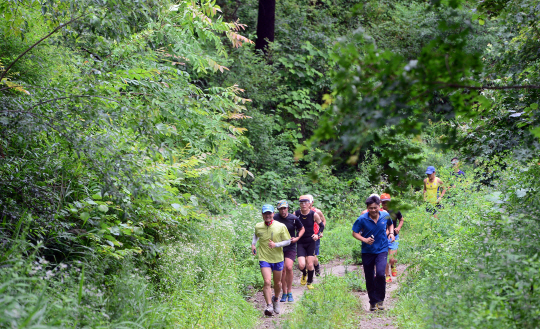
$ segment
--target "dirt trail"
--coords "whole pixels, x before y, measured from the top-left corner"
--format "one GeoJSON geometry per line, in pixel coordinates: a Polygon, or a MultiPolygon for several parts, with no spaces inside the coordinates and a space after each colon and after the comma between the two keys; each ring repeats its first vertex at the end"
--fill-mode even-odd
{"type": "Polygon", "coordinates": [[[388,316],[388,310],[392,308],[397,300],[394,292],[398,289],[400,284],[405,278],[405,271],[408,265],[397,265],[398,273],[398,277],[392,277],[392,283],[387,283],[386,288],[386,296],[384,304],[386,310],[382,312],[369,312],[369,298],[367,292],[355,292],[354,294],[358,296],[361,301],[363,312],[364,310],[364,316],[360,317],[358,325],[359,328],[367,329],[382,328],[393,329],[397,328],[393,324],[393,317],[388,316]]]}
{"type": "MultiPolygon", "coordinates": [[[[260,323],[256,328],[281,328],[281,322],[288,318],[288,314],[292,312],[296,303],[298,303],[302,296],[308,289],[304,286],[300,286],[300,272],[295,268],[294,275],[292,293],[295,301],[292,303],[280,303],[281,307],[281,314],[270,317],[263,316],[265,302],[262,292],[257,292],[250,300],[261,313],[261,318],[260,323]]],[[[382,328],[386,328],[390,329],[395,328],[392,324],[392,318],[388,316],[387,311],[381,312],[370,312],[368,296],[366,292],[352,292],[360,299],[364,315],[359,318],[358,327],[367,329],[382,328]]],[[[343,260],[335,260],[327,264],[321,265],[321,276],[331,274],[338,276],[344,276],[346,272],[362,270],[359,266],[353,265],[343,265],[343,260]]],[[[396,299],[393,292],[398,288],[404,272],[407,266],[403,265],[398,265],[398,276],[393,278],[393,282],[387,285],[385,305],[387,309],[392,308],[395,303],[396,299]]],[[[321,282],[317,277],[313,283],[321,282]]]]}
{"type": "MultiPolygon", "coordinates": [[[[280,303],[281,308],[281,312],[279,315],[275,315],[271,317],[262,316],[261,318],[260,325],[256,328],[280,328],[281,326],[280,322],[287,318],[289,313],[293,311],[295,304],[299,302],[303,294],[307,291],[306,287],[300,284],[301,275],[299,270],[295,266],[292,290],[294,301],[293,303],[280,303]]],[[[354,265],[343,265],[343,260],[334,260],[327,264],[321,264],[321,277],[315,277],[314,283],[317,284],[322,276],[330,274],[337,276],[344,276],[347,270],[349,272],[358,270],[358,266],[354,265]]],[[[257,292],[250,300],[261,313],[261,316],[263,314],[265,302],[262,292],[257,292]]]]}

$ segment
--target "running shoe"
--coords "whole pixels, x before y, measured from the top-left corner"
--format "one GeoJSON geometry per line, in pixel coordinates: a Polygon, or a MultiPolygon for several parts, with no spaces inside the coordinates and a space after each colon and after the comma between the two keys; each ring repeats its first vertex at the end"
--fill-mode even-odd
{"type": "Polygon", "coordinates": [[[392,281],[392,279],[390,275],[386,275],[386,281],[387,283],[391,283],[392,281]]]}
{"type": "Polygon", "coordinates": [[[286,302],[287,300],[287,296],[289,295],[284,293],[283,292],[282,297],[280,301],[281,302],[286,302]]]}
{"type": "Polygon", "coordinates": [[[288,293],[288,302],[294,302],[293,296],[292,293],[288,293]]]}
{"type": "Polygon", "coordinates": [[[268,304],[264,312],[264,314],[268,316],[272,316],[273,314],[274,309],[273,308],[272,304],[268,304]]]}
{"type": "Polygon", "coordinates": [[[307,283],[307,273],[306,275],[302,275],[301,282],[300,280],[301,285],[306,285],[307,283]]]}
{"type": "Polygon", "coordinates": [[[375,304],[370,304],[370,311],[376,311],[377,309],[377,305],[375,304]]]}
{"type": "Polygon", "coordinates": [[[313,290],[314,288],[314,286],[310,283],[308,283],[307,286],[308,290],[313,290]]]}
{"type": "Polygon", "coordinates": [[[383,305],[383,304],[382,300],[381,302],[376,303],[376,306],[378,310],[383,310],[385,309],[383,305]]]}
{"type": "Polygon", "coordinates": [[[397,275],[397,269],[394,265],[391,269],[391,272],[392,276],[396,277],[397,275]]]}
{"type": "Polygon", "coordinates": [[[274,313],[279,314],[280,312],[280,305],[278,300],[274,295],[272,298],[273,309],[274,313]]]}

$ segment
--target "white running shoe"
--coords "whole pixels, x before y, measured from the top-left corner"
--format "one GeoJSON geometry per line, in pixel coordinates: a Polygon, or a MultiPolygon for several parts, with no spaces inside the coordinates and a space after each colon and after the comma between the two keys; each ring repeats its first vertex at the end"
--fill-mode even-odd
{"type": "Polygon", "coordinates": [[[280,304],[278,299],[274,296],[272,298],[273,309],[274,313],[279,314],[280,312],[280,304]]]}
{"type": "Polygon", "coordinates": [[[274,312],[273,306],[270,304],[268,304],[266,310],[265,308],[264,314],[268,316],[272,316],[273,314],[273,310],[274,312]]]}

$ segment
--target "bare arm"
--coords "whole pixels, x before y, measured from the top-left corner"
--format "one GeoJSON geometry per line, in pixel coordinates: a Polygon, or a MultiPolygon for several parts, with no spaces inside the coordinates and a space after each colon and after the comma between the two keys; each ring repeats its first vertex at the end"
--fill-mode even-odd
{"type": "Polygon", "coordinates": [[[423,182],[424,187],[423,192],[424,201],[426,201],[426,194],[427,190],[426,181],[428,179],[424,179],[423,182]]]}
{"type": "Polygon", "coordinates": [[[318,209],[317,213],[322,220],[324,225],[326,226],[327,222],[326,223],[326,219],[322,212],[319,210],[318,209]]]}
{"type": "Polygon", "coordinates": [[[299,232],[298,231],[298,236],[294,238],[291,238],[291,243],[295,243],[302,237],[305,232],[305,228],[303,226],[299,232]]]}
{"type": "Polygon", "coordinates": [[[439,182],[441,186],[442,188],[443,186],[443,190],[440,197],[439,198],[439,199],[443,199],[442,198],[445,194],[447,189],[444,185],[443,181],[440,179],[439,178],[439,182]]]}

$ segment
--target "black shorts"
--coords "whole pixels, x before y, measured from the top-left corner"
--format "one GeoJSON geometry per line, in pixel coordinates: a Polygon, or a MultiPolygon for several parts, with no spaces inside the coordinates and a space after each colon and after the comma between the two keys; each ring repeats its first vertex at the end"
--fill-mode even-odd
{"type": "Polygon", "coordinates": [[[443,207],[442,205],[438,203],[434,205],[428,203],[426,207],[426,212],[431,213],[433,215],[434,215],[439,211],[435,208],[442,209],[443,209],[443,207]]]}
{"type": "Polygon", "coordinates": [[[294,249],[288,249],[290,250],[285,250],[283,251],[284,255],[284,259],[285,258],[291,259],[294,262],[296,258],[297,251],[294,249]]]}
{"type": "Polygon", "coordinates": [[[303,242],[305,243],[299,242],[297,244],[297,257],[315,256],[315,245],[316,247],[315,241],[312,241],[308,242],[303,242]]]}

